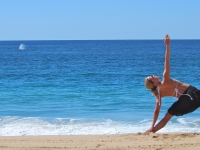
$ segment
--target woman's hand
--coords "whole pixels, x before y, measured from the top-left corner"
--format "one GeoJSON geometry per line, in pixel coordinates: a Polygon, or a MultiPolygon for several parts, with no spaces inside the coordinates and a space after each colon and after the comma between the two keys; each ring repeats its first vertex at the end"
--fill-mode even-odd
{"type": "Polygon", "coordinates": [[[151,127],[144,133],[153,132],[153,128],[155,127],[151,127]]]}
{"type": "Polygon", "coordinates": [[[170,38],[168,34],[166,34],[164,41],[164,42],[166,45],[170,45],[170,38]]]}

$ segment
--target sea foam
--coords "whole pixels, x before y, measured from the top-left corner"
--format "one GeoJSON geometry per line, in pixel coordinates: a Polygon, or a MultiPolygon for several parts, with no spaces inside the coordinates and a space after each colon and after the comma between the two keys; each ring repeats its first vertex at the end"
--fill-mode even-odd
{"type": "MultiPolygon", "coordinates": [[[[125,122],[115,121],[108,119],[103,119],[98,121],[96,120],[74,119],[64,118],[56,118],[52,119],[46,118],[47,119],[41,118],[35,118],[29,117],[25,118],[17,117],[2,117],[0,120],[0,126],[1,124],[0,132],[0,136],[15,136],[38,135],[87,135],[100,134],[98,135],[107,134],[122,134],[133,133],[144,132],[149,128],[151,124],[151,120],[143,120],[138,122],[132,121],[134,122],[125,122]]],[[[200,132],[199,123],[200,125],[199,120],[197,124],[192,126],[184,123],[180,123],[179,121],[176,122],[169,122],[166,127],[160,130],[159,132],[200,132]]]]}

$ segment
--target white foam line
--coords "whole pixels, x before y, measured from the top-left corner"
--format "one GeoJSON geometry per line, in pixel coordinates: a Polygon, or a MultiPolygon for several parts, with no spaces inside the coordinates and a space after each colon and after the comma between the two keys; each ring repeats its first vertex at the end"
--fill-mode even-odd
{"type": "MultiPolygon", "coordinates": [[[[0,126],[1,124],[0,133],[1,136],[10,136],[33,135],[79,135],[102,134],[119,134],[132,133],[145,132],[150,126],[152,120],[143,120],[131,122],[126,122],[114,121],[110,119],[95,120],[91,120],[67,118],[56,118],[52,119],[48,118],[35,118],[29,117],[25,118],[19,117],[2,117],[0,120],[0,126]]],[[[169,122],[166,127],[158,132],[200,132],[200,128],[199,127],[200,123],[200,119],[197,119],[191,123],[192,119],[188,118],[184,118],[180,119],[177,119],[177,122],[169,122]],[[185,121],[186,120],[191,124],[188,125],[185,121]],[[194,126],[194,122],[196,123],[194,126]],[[184,122],[182,123],[183,119],[184,122]]]]}

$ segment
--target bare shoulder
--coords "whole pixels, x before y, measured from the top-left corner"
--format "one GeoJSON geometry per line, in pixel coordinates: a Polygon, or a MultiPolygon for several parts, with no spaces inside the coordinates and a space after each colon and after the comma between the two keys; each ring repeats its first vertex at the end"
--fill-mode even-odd
{"type": "Polygon", "coordinates": [[[176,81],[177,83],[177,81],[170,78],[163,78],[163,81],[160,83],[163,85],[171,85],[175,83],[176,81]]]}
{"type": "Polygon", "coordinates": [[[170,79],[163,79],[163,81],[161,83],[162,87],[166,88],[175,87],[180,87],[181,86],[188,87],[189,85],[182,82],[178,80],[169,78],[170,79]]]}

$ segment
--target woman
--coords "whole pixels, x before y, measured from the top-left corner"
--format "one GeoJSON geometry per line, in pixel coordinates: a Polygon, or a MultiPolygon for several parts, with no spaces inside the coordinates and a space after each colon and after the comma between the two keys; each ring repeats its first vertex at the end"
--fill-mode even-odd
{"type": "Polygon", "coordinates": [[[148,76],[145,80],[145,85],[147,89],[151,90],[151,92],[155,95],[156,101],[155,109],[154,111],[152,124],[151,127],[145,132],[155,132],[159,130],[164,127],[171,118],[175,115],[175,116],[179,116],[192,112],[197,109],[200,105],[200,91],[196,88],[192,86],[170,78],[170,39],[169,35],[166,35],[164,41],[164,42],[166,46],[165,59],[164,66],[163,79],[160,83],[158,76],[148,76]],[[161,99],[166,96],[172,96],[178,98],[178,101],[175,102],[168,110],[168,111],[162,120],[156,125],[155,124],[157,120],[160,111],[161,105],[161,99]]]}

